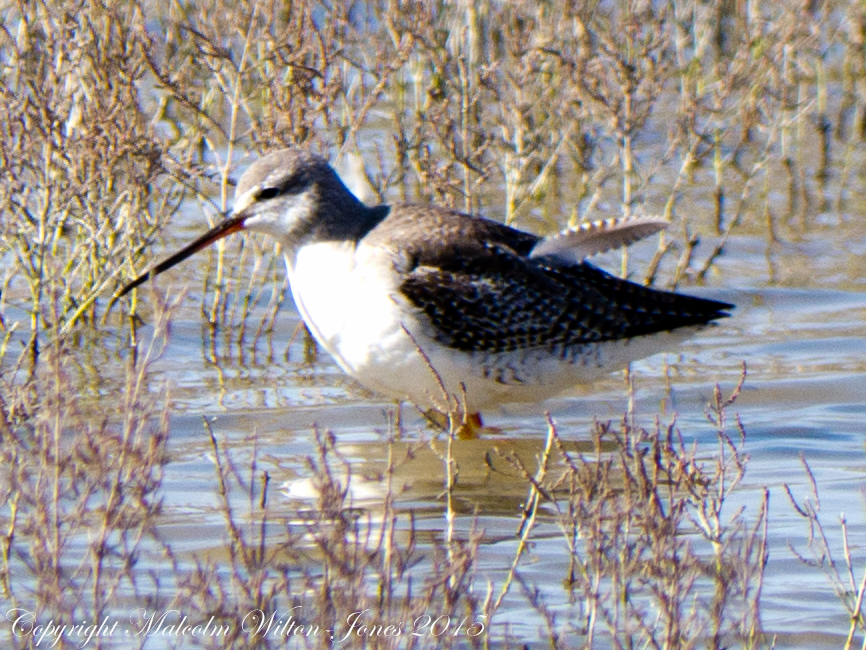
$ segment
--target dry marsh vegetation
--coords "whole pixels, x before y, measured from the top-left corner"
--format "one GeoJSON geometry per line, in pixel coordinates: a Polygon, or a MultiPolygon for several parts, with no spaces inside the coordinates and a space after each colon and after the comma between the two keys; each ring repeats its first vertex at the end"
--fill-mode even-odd
{"type": "MultiPolygon", "coordinates": [[[[577,456],[562,450],[553,425],[537,468],[516,463],[529,491],[509,570],[490,584],[478,578],[479,531],[458,529],[450,499],[458,469],[445,452],[445,534],[434,543],[417,543],[412,514],[399,508],[389,490],[377,518],[354,507],[347,485],[351,471],[326,433],[308,464],[321,498],[302,523],[270,519],[268,476],[253,463],[245,469],[212,437],[228,558],[181,558],[159,535],[160,487],[167,454],[168,395],[148,377],[178,305],[157,303],[146,316],[154,333],[142,336],[135,299],[107,311],[109,295],[144,266],[172,229],[193,214],[214,220],[229,208],[232,183],[248,153],[284,146],[307,146],[330,154],[335,163],[360,152],[364,177],[378,198],[433,200],[541,232],[587,216],[657,212],[674,222],[643,276],[666,285],[704,281],[714,272],[732,232],[760,236],[771,251],[782,232],[812,228],[812,216],[861,199],[861,145],[866,129],[866,9],[858,3],[539,2],[175,2],[0,2],[0,257],[4,265],[0,283],[0,590],[4,603],[67,626],[145,607],[228,625],[227,635],[195,639],[208,647],[278,647],[280,635],[249,634],[239,624],[250,611],[291,611],[302,599],[306,624],[345,629],[348,613],[365,610],[375,623],[406,622],[433,612],[463,626],[458,636],[348,637],[355,645],[519,645],[520,640],[489,623],[516,593],[538,613],[551,647],[763,647],[757,607],[766,552],[766,507],[727,516],[722,506],[746,467],[741,440],[724,419],[731,405],[718,395],[710,411],[720,441],[717,455],[702,460],[682,441],[674,422],[643,429],[626,419],[589,432],[599,452],[577,456]],[[521,574],[539,518],[556,523],[571,563],[558,605],[521,574]],[[775,179],[784,179],[784,202],[774,201],[775,179]]],[[[201,304],[212,362],[241,357],[269,335],[285,292],[277,258],[268,243],[243,239],[212,251],[201,304]]],[[[12,647],[33,647],[37,640],[0,631],[12,647]]],[[[303,637],[311,648],[331,643],[322,633],[303,637]]],[[[57,647],[77,647],[80,636],[60,636],[57,647]]],[[[92,644],[128,646],[123,640],[102,638],[92,644]]]]}

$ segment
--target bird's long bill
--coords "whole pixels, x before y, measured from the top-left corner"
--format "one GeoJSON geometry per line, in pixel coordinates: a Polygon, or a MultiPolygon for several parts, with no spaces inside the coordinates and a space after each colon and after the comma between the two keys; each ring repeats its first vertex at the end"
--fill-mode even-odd
{"type": "Polygon", "coordinates": [[[133,289],[191,256],[214,242],[242,229],[247,215],[241,212],[230,217],[214,227],[187,246],[154,267],[125,286],[115,299],[122,297],[133,289]]]}

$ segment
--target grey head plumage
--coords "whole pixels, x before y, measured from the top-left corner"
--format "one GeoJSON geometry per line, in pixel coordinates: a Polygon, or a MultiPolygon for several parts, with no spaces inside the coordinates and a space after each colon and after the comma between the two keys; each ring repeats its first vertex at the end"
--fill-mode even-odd
{"type": "Polygon", "coordinates": [[[268,233],[279,240],[290,250],[311,241],[348,240],[361,238],[383,215],[382,208],[368,208],[352,194],[334,170],[323,157],[309,151],[297,149],[285,149],[272,152],[255,161],[242,176],[237,186],[235,196],[235,214],[245,214],[245,228],[268,233]]]}

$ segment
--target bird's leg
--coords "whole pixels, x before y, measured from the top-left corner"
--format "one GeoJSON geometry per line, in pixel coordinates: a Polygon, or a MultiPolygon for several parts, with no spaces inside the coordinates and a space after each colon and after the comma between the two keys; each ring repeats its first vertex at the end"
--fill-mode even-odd
{"type": "Polygon", "coordinates": [[[394,421],[394,430],[396,439],[401,439],[403,436],[403,419],[402,402],[399,400],[395,400],[394,421]]]}
{"type": "MultiPolygon", "coordinates": [[[[480,412],[473,413],[463,414],[462,419],[455,430],[455,437],[459,439],[477,439],[484,427],[480,412]]],[[[446,432],[449,430],[449,417],[437,409],[430,409],[421,412],[431,426],[446,432]]]]}
{"type": "Polygon", "coordinates": [[[479,435],[484,427],[480,412],[464,414],[463,421],[457,428],[455,432],[456,437],[461,440],[476,439],[480,437],[479,435]]]}

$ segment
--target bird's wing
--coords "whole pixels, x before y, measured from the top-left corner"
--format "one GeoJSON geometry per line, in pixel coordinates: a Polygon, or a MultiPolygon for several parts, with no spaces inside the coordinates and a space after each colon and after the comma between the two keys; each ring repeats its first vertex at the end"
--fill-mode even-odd
{"type": "Polygon", "coordinates": [[[431,336],[444,345],[464,351],[480,351],[494,353],[533,349],[563,350],[584,344],[628,338],[690,325],[699,325],[724,316],[731,305],[652,289],[616,278],[586,263],[569,266],[545,264],[543,260],[530,259],[500,245],[487,244],[473,255],[453,256],[437,265],[422,263],[404,275],[399,291],[423,314],[431,336]]]}
{"type": "Polygon", "coordinates": [[[623,218],[585,222],[539,241],[533,248],[530,254],[532,258],[553,255],[566,262],[577,263],[589,257],[619,247],[628,245],[665,229],[669,222],[659,217],[627,217],[623,218]]]}
{"type": "MultiPolygon", "coordinates": [[[[537,348],[560,350],[588,343],[614,340],[704,323],[722,317],[732,305],[660,291],[618,279],[584,262],[573,264],[556,252],[532,256],[545,240],[489,220],[429,206],[396,203],[385,217],[363,240],[365,244],[399,250],[402,256],[400,293],[418,310],[421,321],[428,326],[430,335],[444,345],[466,351],[502,352],[537,348]]],[[[595,232],[592,250],[603,250],[604,233],[595,232]]],[[[638,233],[638,226],[621,228],[621,233],[638,233]]],[[[624,242],[623,234],[610,236],[606,241],[624,242]]]]}

